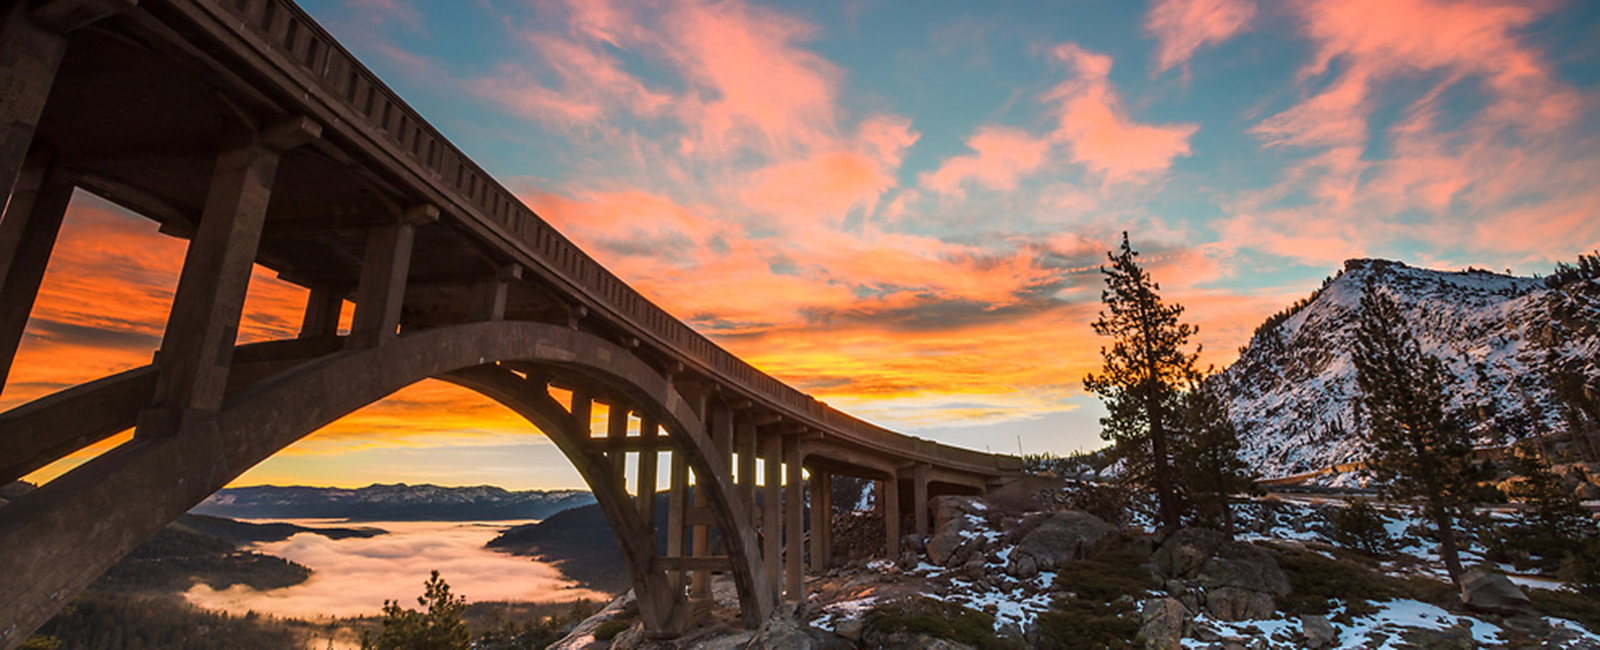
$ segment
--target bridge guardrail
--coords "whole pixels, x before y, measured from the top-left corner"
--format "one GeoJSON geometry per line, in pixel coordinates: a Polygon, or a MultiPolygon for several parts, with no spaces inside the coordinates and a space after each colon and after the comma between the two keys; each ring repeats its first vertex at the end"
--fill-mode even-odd
{"type": "Polygon", "coordinates": [[[625,320],[722,379],[820,425],[850,433],[859,443],[912,457],[936,457],[931,460],[991,475],[1021,467],[1013,457],[961,449],[890,431],[834,409],[739,359],[644,297],[573,244],[446,139],[293,2],[286,0],[191,0],[214,14],[236,20],[228,26],[255,44],[265,46],[297,67],[300,76],[319,86],[327,96],[343,102],[343,108],[365,120],[354,125],[368,137],[383,143],[439,188],[479,212],[475,217],[492,223],[530,250],[547,268],[625,320]]]}

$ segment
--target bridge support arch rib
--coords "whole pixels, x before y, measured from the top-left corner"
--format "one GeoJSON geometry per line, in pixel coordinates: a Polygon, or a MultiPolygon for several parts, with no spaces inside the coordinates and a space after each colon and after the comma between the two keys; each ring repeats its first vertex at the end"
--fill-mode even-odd
{"type": "MultiPolygon", "coordinates": [[[[546,430],[586,477],[628,553],[634,585],[642,587],[641,612],[660,637],[680,632],[688,620],[681,587],[666,579],[674,558],[655,558],[653,538],[638,534],[648,527],[605,456],[603,440],[586,437],[587,425],[550,397],[539,380],[511,371],[509,366],[580,381],[625,400],[664,428],[671,451],[696,473],[722,537],[747,623],[759,622],[772,611],[775,592],[760,567],[761,553],[746,504],[733,489],[726,460],[718,456],[700,419],[665,378],[622,348],[590,335],[553,325],[500,321],[417,331],[379,348],[344,349],[305,361],[226,396],[213,427],[184,429],[167,436],[136,437],[0,509],[0,572],[9,587],[0,591],[0,647],[12,647],[141,541],[265,458],[330,422],[424,378],[437,377],[470,387],[510,406],[546,430]]],[[[129,423],[139,415],[134,407],[120,419],[129,423]]]]}

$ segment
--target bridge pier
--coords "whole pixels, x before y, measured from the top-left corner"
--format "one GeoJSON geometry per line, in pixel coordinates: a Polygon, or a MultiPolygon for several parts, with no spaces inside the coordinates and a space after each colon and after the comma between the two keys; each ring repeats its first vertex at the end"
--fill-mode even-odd
{"type": "Polygon", "coordinates": [[[786,435],[784,439],[784,463],[787,469],[787,482],[785,486],[784,512],[785,538],[785,579],[783,583],[786,598],[792,601],[804,601],[803,573],[805,505],[802,487],[802,449],[803,441],[799,435],[786,435]]]}
{"type": "Polygon", "coordinates": [[[811,556],[810,570],[814,573],[820,573],[827,570],[831,562],[832,496],[832,475],[827,469],[813,466],[810,470],[811,512],[810,510],[811,556]]]}
{"type": "Polygon", "coordinates": [[[5,102],[0,102],[0,186],[10,195],[23,169],[66,47],[65,36],[38,24],[29,2],[16,1],[0,15],[0,86],[7,96],[5,102]]]}
{"type": "Polygon", "coordinates": [[[293,116],[260,133],[249,127],[236,128],[224,136],[198,227],[187,249],[157,360],[160,371],[151,408],[140,415],[135,436],[167,436],[189,426],[206,426],[222,404],[241,316],[281,153],[320,137],[321,126],[305,118],[293,116]]]}
{"type": "Polygon", "coordinates": [[[929,467],[927,463],[919,462],[914,464],[912,470],[913,518],[916,535],[925,543],[930,534],[929,508],[928,499],[929,467]]]}

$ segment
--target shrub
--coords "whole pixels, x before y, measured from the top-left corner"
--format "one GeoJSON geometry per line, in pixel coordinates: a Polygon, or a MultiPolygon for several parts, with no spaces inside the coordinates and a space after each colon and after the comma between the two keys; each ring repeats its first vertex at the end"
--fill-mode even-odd
{"type": "Polygon", "coordinates": [[[1291,594],[1278,600],[1279,609],[1290,614],[1328,614],[1342,602],[1346,606],[1336,620],[1347,625],[1354,617],[1375,613],[1378,609],[1370,602],[1409,598],[1445,607],[1459,602],[1456,589],[1450,584],[1424,577],[1396,578],[1375,570],[1366,564],[1349,558],[1329,558],[1312,550],[1269,544],[1264,546],[1274,557],[1289,579],[1292,587],[1291,594]]]}
{"type": "Polygon", "coordinates": [[[1007,650],[1018,647],[1016,642],[998,637],[994,632],[994,617],[990,614],[950,603],[916,595],[907,599],[878,605],[867,612],[863,628],[864,637],[877,639],[896,634],[924,635],[956,641],[985,650],[1007,650]]]}
{"type": "Polygon", "coordinates": [[[1391,555],[1397,551],[1399,544],[1388,531],[1386,526],[1387,520],[1366,500],[1356,499],[1345,506],[1324,511],[1325,524],[1324,535],[1337,546],[1376,557],[1391,555]]]}
{"type": "Polygon", "coordinates": [[[1056,575],[1055,586],[1071,594],[1060,599],[1050,611],[1040,615],[1037,622],[1039,634],[1037,645],[1044,648],[1093,648],[1116,649],[1137,647],[1131,643],[1142,626],[1135,604],[1160,584],[1144,564],[1149,558],[1148,549],[1136,540],[1122,538],[1112,542],[1090,558],[1071,562],[1060,568],[1056,575]]]}
{"type": "Polygon", "coordinates": [[[1067,492],[1065,503],[1068,508],[1082,510],[1113,524],[1119,525],[1126,522],[1132,499],[1132,490],[1120,484],[1106,483],[1076,482],[1067,492]]]}
{"type": "Polygon", "coordinates": [[[613,639],[618,635],[630,628],[633,625],[631,621],[619,618],[608,620],[598,625],[595,629],[593,635],[595,639],[602,641],[608,641],[613,639]]]}

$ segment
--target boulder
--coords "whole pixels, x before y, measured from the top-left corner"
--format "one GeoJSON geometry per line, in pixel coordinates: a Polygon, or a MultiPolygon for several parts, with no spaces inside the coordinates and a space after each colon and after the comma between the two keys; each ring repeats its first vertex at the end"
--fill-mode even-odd
{"type": "Polygon", "coordinates": [[[988,505],[982,498],[969,496],[940,496],[932,499],[930,504],[934,512],[933,528],[937,530],[943,528],[945,524],[953,519],[960,519],[967,515],[972,515],[982,518],[989,509],[988,505]]]}
{"type": "Polygon", "coordinates": [[[817,646],[816,641],[799,625],[795,605],[786,603],[778,606],[774,612],[762,625],[746,647],[750,650],[811,650],[817,646]]]}
{"type": "Polygon", "coordinates": [[[1041,521],[1018,540],[1011,556],[1012,563],[1020,563],[1023,557],[1031,558],[1037,571],[1055,570],[1070,561],[1084,558],[1099,544],[1116,531],[1115,527],[1086,512],[1075,510],[1068,510],[1054,513],[1041,521]]]}
{"type": "Polygon", "coordinates": [[[1216,548],[1228,540],[1222,533],[1205,529],[1185,528],[1172,533],[1156,550],[1150,559],[1166,577],[1192,577],[1199,569],[1202,564],[1212,556],[1216,548]]]}
{"type": "Polygon", "coordinates": [[[1167,577],[1169,592],[1187,597],[1188,592],[1172,589],[1172,581],[1197,587],[1200,594],[1194,601],[1204,603],[1206,611],[1220,620],[1233,621],[1270,617],[1275,609],[1275,598],[1287,595],[1291,588],[1288,578],[1270,555],[1254,545],[1230,539],[1218,532],[1201,529],[1181,529],[1171,535],[1152,555],[1152,562],[1160,573],[1167,577]]]}
{"type": "Polygon", "coordinates": [[[1212,617],[1222,621],[1238,621],[1271,618],[1275,609],[1274,599],[1268,593],[1232,586],[1222,586],[1209,589],[1204,592],[1206,610],[1212,617]]]}
{"type": "Polygon", "coordinates": [[[1202,564],[1194,575],[1197,585],[1207,589],[1234,587],[1264,593],[1273,596],[1284,596],[1290,593],[1291,586],[1287,576],[1267,552],[1251,544],[1229,540],[1214,549],[1213,555],[1202,564]]]}
{"type": "Polygon", "coordinates": [[[1006,569],[1007,573],[1013,577],[1024,580],[1030,579],[1037,576],[1039,572],[1036,560],[1030,555],[1021,555],[1019,556],[1014,553],[1010,558],[1006,569]]]}
{"type": "Polygon", "coordinates": [[[1304,615],[1300,617],[1301,629],[1301,640],[1304,647],[1310,650],[1320,650],[1333,647],[1337,644],[1339,635],[1337,630],[1325,616],[1311,615],[1304,615]]]}
{"type": "Polygon", "coordinates": [[[1182,646],[1181,642],[1188,615],[1182,604],[1170,597],[1147,599],[1141,609],[1142,626],[1138,635],[1147,650],[1179,650],[1182,646]]]}
{"type": "Polygon", "coordinates": [[[968,538],[967,530],[969,525],[965,517],[953,517],[936,528],[927,545],[927,552],[929,560],[934,564],[944,566],[948,565],[955,552],[968,538]]]}
{"type": "Polygon", "coordinates": [[[1600,500],[1600,485],[1588,482],[1581,482],[1576,487],[1574,491],[1574,496],[1580,500],[1585,501],[1589,501],[1600,500]]]}
{"type": "Polygon", "coordinates": [[[1493,613],[1511,615],[1537,613],[1528,597],[1508,578],[1501,574],[1481,569],[1471,569],[1462,576],[1461,587],[1461,600],[1470,609],[1493,613]]]}

